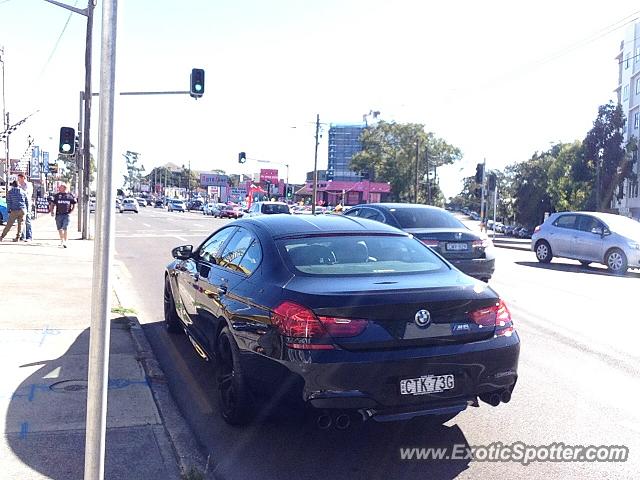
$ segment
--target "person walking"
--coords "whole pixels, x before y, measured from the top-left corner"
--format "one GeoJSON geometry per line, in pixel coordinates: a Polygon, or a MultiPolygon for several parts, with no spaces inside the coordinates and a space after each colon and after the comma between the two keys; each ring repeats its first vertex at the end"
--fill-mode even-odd
{"type": "Polygon", "coordinates": [[[67,230],[70,219],[70,213],[74,210],[76,203],[76,199],[72,193],[67,192],[67,185],[63,183],[58,186],[58,193],[55,194],[49,206],[49,211],[52,216],[55,216],[56,225],[60,238],[60,246],[67,249],[67,230]]]}
{"type": "Polygon", "coordinates": [[[10,185],[12,187],[7,194],[7,208],[9,212],[9,218],[0,236],[0,242],[3,240],[15,222],[17,221],[17,233],[14,242],[18,242],[22,231],[22,227],[27,207],[27,201],[25,192],[20,188],[18,186],[18,182],[14,180],[10,185]]]}
{"type": "Polygon", "coordinates": [[[18,173],[18,186],[25,192],[27,200],[27,206],[26,213],[24,219],[25,223],[25,227],[20,238],[20,240],[27,242],[32,241],[32,226],[31,217],[33,197],[33,185],[31,182],[27,181],[26,176],[22,173],[18,173]]]}

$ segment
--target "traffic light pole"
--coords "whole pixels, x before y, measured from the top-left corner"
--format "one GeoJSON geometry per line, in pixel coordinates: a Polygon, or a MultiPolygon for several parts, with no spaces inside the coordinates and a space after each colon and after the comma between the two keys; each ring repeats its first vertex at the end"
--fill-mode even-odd
{"type": "Polygon", "coordinates": [[[480,214],[481,226],[484,222],[486,225],[485,202],[485,189],[486,161],[486,157],[483,161],[482,175],[481,188],[481,199],[480,214]]]}
{"type": "Polygon", "coordinates": [[[312,203],[311,202],[312,210],[312,214],[315,214],[316,210],[317,197],[318,179],[317,159],[318,155],[319,135],[320,122],[319,121],[319,114],[317,114],[316,126],[315,137],[315,144],[314,165],[312,203]]]}

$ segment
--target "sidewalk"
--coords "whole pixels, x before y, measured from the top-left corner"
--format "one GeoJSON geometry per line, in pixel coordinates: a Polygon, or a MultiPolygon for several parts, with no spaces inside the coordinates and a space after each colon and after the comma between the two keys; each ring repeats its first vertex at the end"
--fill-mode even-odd
{"type": "MultiPolygon", "coordinates": [[[[91,302],[93,241],[80,240],[75,217],[69,228],[68,249],[60,248],[54,219],[42,213],[33,223],[33,243],[0,243],[0,359],[2,363],[2,381],[0,385],[0,411],[4,427],[0,450],[0,479],[51,479],[68,480],[83,478],[86,407],[87,370],[91,302]]],[[[144,372],[152,352],[144,347],[146,340],[135,318],[127,317],[119,306],[117,295],[113,295],[113,313],[111,327],[105,479],[178,479],[187,464],[179,453],[184,446],[176,447],[164,422],[165,413],[157,409],[153,389],[154,377],[144,372]]],[[[181,417],[171,400],[169,418],[181,417]]]]}

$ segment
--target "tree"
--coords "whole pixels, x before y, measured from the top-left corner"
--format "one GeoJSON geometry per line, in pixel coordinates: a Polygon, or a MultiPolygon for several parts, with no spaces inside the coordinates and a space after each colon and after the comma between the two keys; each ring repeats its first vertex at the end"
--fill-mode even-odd
{"type": "Polygon", "coordinates": [[[142,173],[144,170],[144,166],[138,166],[138,161],[141,155],[140,153],[135,152],[131,151],[127,151],[123,156],[125,158],[127,171],[127,175],[124,176],[124,186],[128,185],[130,191],[134,191],[139,188],[140,182],[142,178],[142,173]]]}
{"type": "Polygon", "coordinates": [[[513,205],[516,221],[527,226],[539,225],[544,219],[544,213],[553,211],[550,195],[547,191],[548,179],[548,173],[553,157],[546,152],[541,154],[535,153],[530,160],[507,167],[509,174],[513,176],[513,205]]]}
{"type": "Polygon", "coordinates": [[[610,103],[599,107],[597,117],[583,142],[584,148],[584,158],[577,171],[582,179],[595,178],[593,199],[591,203],[596,210],[609,209],[616,189],[620,189],[625,179],[631,174],[628,164],[631,160],[629,153],[623,144],[624,135],[625,117],[620,104],[610,103]]]}
{"type": "MultiPolygon", "coordinates": [[[[431,132],[425,132],[424,125],[411,123],[402,124],[381,121],[376,124],[365,128],[361,136],[362,150],[354,155],[351,161],[351,169],[357,172],[366,172],[371,180],[389,182],[391,186],[391,198],[396,201],[402,201],[406,202],[415,200],[416,168],[416,141],[419,148],[418,178],[422,179],[427,172],[427,162],[431,171],[440,166],[452,163],[460,159],[462,155],[459,149],[449,144],[431,132]]],[[[427,199],[426,183],[418,190],[418,200],[423,202],[427,199]]]]}

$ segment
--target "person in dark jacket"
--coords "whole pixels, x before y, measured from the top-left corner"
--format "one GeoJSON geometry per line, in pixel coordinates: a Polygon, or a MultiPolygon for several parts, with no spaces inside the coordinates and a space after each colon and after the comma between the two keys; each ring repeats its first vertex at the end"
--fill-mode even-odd
{"type": "Polygon", "coordinates": [[[17,220],[17,233],[14,242],[18,242],[22,231],[22,227],[27,210],[27,199],[24,190],[18,187],[17,181],[13,181],[10,185],[12,187],[7,194],[7,208],[9,212],[9,219],[0,236],[0,241],[2,241],[17,220]]]}

